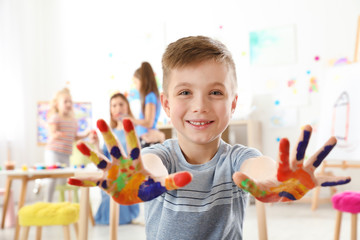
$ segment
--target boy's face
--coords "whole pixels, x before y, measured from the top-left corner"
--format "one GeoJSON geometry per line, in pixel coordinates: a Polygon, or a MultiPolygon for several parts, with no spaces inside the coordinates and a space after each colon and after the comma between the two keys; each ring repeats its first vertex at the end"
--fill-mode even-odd
{"type": "Polygon", "coordinates": [[[219,141],[222,133],[226,128],[234,111],[236,106],[237,96],[231,80],[231,75],[224,64],[218,63],[212,60],[203,62],[178,69],[173,69],[169,77],[169,84],[167,94],[161,94],[161,101],[167,116],[171,118],[171,122],[177,130],[179,142],[183,144],[191,143],[196,144],[204,144],[211,143],[215,140],[219,141]]]}

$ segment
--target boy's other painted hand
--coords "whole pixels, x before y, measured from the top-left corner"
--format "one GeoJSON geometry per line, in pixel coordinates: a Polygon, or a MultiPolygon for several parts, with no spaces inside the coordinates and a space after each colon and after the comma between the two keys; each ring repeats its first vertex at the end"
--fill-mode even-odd
{"type": "Polygon", "coordinates": [[[310,125],[305,126],[291,157],[291,161],[289,164],[289,142],[286,138],[280,140],[277,175],[273,178],[262,181],[256,181],[245,174],[237,171],[233,176],[233,180],[239,187],[252,194],[257,200],[264,202],[281,202],[297,200],[301,198],[311,189],[317,186],[334,186],[349,183],[351,179],[348,177],[343,177],[321,176],[317,177],[313,174],[316,169],[330,152],[336,144],[336,138],[332,137],[310,158],[304,164],[305,152],[308,145],[312,130],[310,125]]]}
{"type": "Polygon", "coordinates": [[[140,153],[140,147],[138,139],[131,120],[125,118],[123,122],[126,138],[127,148],[129,156],[125,155],[121,145],[112,132],[104,120],[101,119],[97,121],[97,126],[102,134],[107,147],[111,156],[112,161],[110,161],[104,156],[92,150],[83,142],[77,143],[77,148],[94,163],[99,169],[103,170],[103,176],[99,178],[69,178],[68,183],[72,185],[87,187],[98,186],[107,192],[117,202],[124,205],[129,205],[151,200],[155,198],[168,190],[172,190],[180,188],[190,183],[192,179],[192,175],[187,172],[180,172],[168,175],[160,179],[153,175],[144,168],[140,153]],[[154,181],[155,177],[158,181],[154,181]],[[161,182],[165,183],[162,186],[161,182]]]}

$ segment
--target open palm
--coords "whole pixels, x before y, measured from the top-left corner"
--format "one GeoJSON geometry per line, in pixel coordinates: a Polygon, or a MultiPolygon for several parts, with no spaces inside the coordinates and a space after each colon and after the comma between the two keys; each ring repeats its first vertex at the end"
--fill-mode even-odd
{"type": "Polygon", "coordinates": [[[106,145],[113,161],[109,161],[104,155],[94,151],[83,142],[77,143],[77,148],[94,163],[97,167],[103,171],[103,175],[100,177],[74,178],[68,178],[68,184],[85,187],[99,186],[109,194],[117,202],[124,205],[128,205],[151,200],[155,198],[168,190],[173,190],[187,185],[192,179],[192,175],[187,172],[180,172],[164,176],[156,176],[145,168],[141,158],[139,142],[134,129],[133,124],[129,119],[124,119],[123,122],[126,138],[127,148],[129,156],[125,155],[121,145],[112,132],[104,120],[101,119],[97,121],[97,126],[102,134],[106,145]]]}
{"type": "Polygon", "coordinates": [[[297,145],[292,154],[291,158],[291,162],[289,162],[289,141],[285,138],[280,140],[279,150],[279,154],[277,174],[272,178],[260,181],[255,180],[243,173],[239,172],[234,173],[233,178],[234,182],[241,188],[251,193],[257,200],[264,202],[281,202],[297,200],[303,197],[308,191],[317,186],[334,186],[348,183],[351,179],[348,177],[316,177],[314,173],[316,169],[330,152],[336,144],[336,138],[332,137],[326,142],[320,150],[319,150],[304,163],[305,153],[311,134],[312,128],[308,125],[304,127],[304,128],[297,145]]]}

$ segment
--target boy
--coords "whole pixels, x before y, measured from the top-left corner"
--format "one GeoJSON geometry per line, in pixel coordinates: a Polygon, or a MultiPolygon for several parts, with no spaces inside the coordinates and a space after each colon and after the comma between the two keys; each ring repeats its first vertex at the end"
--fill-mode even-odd
{"type": "Polygon", "coordinates": [[[98,121],[98,126],[112,152],[112,164],[83,145],[79,144],[79,149],[93,157],[93,161],[106,173],[102,179],[93,179],[89,182],[70,178],[69,183],[82,186],[101,185],[117,202],[130,204],[139,201],[145,201],[146,234],[148,239],[242,239],[243,232],[242,225],[248,192],[262,202],[288,201],[300,199],[309,190],[318,185],[329,186],[348,183],[350,178],[339,177],[331,178],[318,178],[313,175],[316,168],[336,144],[336,138],[330,138],[321,149],[303,165],[305,152],[312,130],[310,126],[305,126],[289,163],[289,141],[283,138],[280,142],[278,167],[272,159],[262,156],[258,150],[239,145],[231,146],[221,140],[221,135],[228,125],[237,103],[237,84],[235,66],[230,53],[221,42],[202,36],[183,38],[170,44],[163,55],[163,92],[161,96],[161,102],[177,133],[177,139],[172,139],[142,150],[140,158],[138,145],[132,123],[128,120],[124,120],[130,157],[128,160],[118,153],[116,142],[102,120],[98,121]]]}

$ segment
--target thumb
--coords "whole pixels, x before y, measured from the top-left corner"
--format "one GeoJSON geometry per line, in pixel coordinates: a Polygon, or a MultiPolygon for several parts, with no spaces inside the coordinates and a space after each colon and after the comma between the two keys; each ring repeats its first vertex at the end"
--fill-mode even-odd
{"type": "Polygon", "coordinates": [[[169,175],[165,180],[165,186],[167,190],[174,190],[185,186],[191,182],[192,180],[192,174],[188,172],[184,171],[185,172],[179,172],[169,175]]]}

